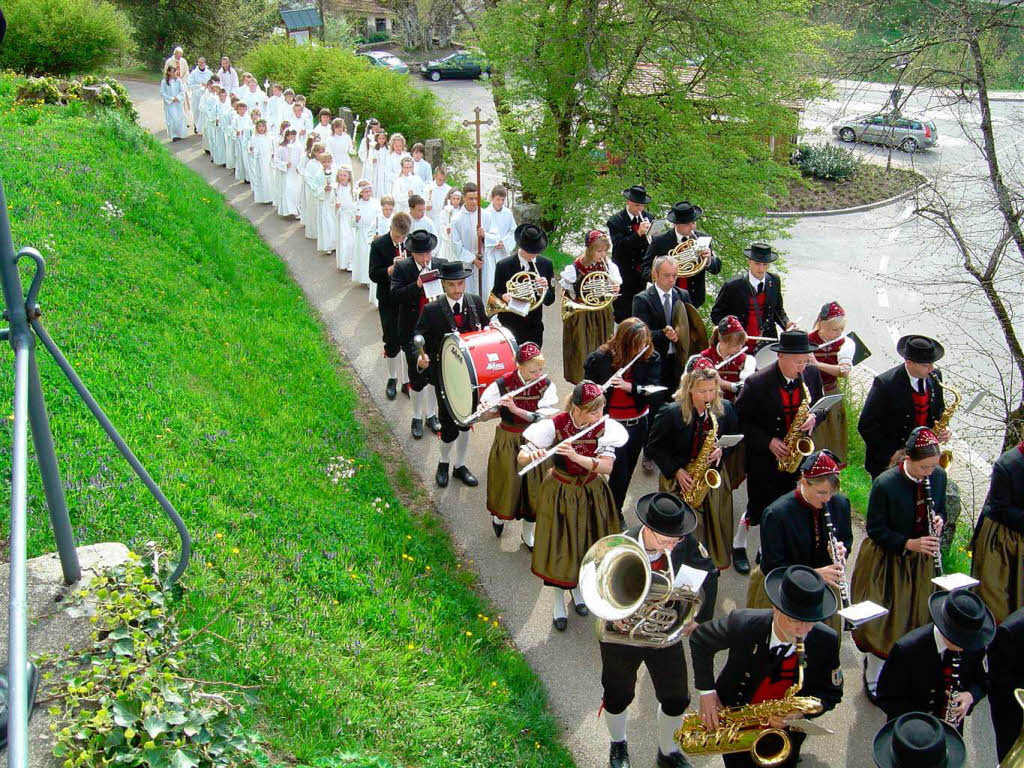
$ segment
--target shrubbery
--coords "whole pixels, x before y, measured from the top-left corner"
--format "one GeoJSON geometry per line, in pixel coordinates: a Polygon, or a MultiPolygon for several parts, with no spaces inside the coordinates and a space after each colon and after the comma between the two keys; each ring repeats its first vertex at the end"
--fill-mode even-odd
{"type": "Polygon", "coordinates": [[[131,34],[132,28],[127,16],[105,0],[7,0],[3,3],[9,30],[0,49],[0,67],[34,75],[45,73],[63,75],[87,72],[117,62],[135,49],[131,34]]]}
{"type": "Polygon", "coordinates": [[[851,150],[830,144],[818,146],[803,144],[798,147],[793,159],[803,175],[819,179],[840,180],[851,178],[856,175],[860,165],[860,161],[851,150]]]}
{"type": "Polygon", "coordinates": [[[30,77],[17,87],[17,101],[22,102],[40,102],[48,104],[69,104],[73,102],[84,101],[121,111],[131,121],[135,121],[138,115],[127,91],[119,81],[110,77],[99,77],[92,75],[86,75],[80,80],[64,80],[49,76],[39,77],[30,77]]]}

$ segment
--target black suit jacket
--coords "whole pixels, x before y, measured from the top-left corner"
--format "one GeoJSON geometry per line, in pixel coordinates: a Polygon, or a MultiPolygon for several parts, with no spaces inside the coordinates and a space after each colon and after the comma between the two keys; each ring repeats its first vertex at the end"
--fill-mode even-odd
{"type": "Polygon", "coordinates": [[[369,277],[376,285],[376,296],[379,304],[386,304],[390,302],[391,277],[387,271],[394,263],[395,255],[394,245],[389,232],[373,239],[370,246],[369,255],[369,277]]]}
{"type": "Polygon", "coordinates": [[[442,343],[445,337],[452,332],[467,332],[480,330],[487,325],[487,318],[484,312],[484,306],[478,295],[466,293],[461,300],[464,304],[462,312],[465,319],[461,329],[456,326],[452,310],[445,296],[438,297],[425,305],[415,326],[415,332],[424,336],[424,350],[432,362],[428,369],[432,374],[438,371],[435,361],[439,359],[442,343]],[[475,324],[471,315],[475,315],[475,324]]]}
{"type": "MultiPolygon", "coordinates": [[[[906,477],[899,465],[885,471],[873,481],[869,495],[866,519],[866,530],[871,539],[884,550],[900,554],[905,551],[905,543],[913,535],[916,504],[916,484],[906,477]]],[[[931,491],[935,513],[945,520],[945,506],[947,479],[945,471],[937,466],[930,477],[931,491]]]]}
{"type": "MultiPolygon", "coordinates": [[[[745,325],[747,317],[750,298],[754,295],[754,290],[748,279],[748,273],[745,272],[723,283],[710,314],[712,322],[716,324],[725,316],[734,315],[745,325]]],[[[768,271],[764,278],[766,300],[764,314],[761,319],[761,336],[777,338],[776,325],[784,330],[790,321],[784,308],[780,277],[768,271]]]]}
{"type": "MultiPolygon", "coordinates": [[[[735,706],[748,704],[761,681],[771,671],[772,657],[769,647],[772,619],[772,610],[736,609],[729,614],[699,626],[690,637],[690,651],[694,675],[694,687],[698,690],[716,690],[724,706],[735,706]],[[728,658],[718,678],[714,678],[714,655],[723,650],[728,650],[728,658]]],[[[838,636],[829,626],[819,622],[813,626],[805,639],[805,658],[804,683],[799,695],[818,697],[825,713],[839,704],[843,694],[838,636]]]]}
{"type": "MultiPolygon", "coordinates": [[[[902,447],[915,425],[913,395],[910,379],[905,367],[901,364],[876,376],[865,400],[858,424],[858,431],[865,441],[865,468],[874,478],[888,467],[893,454],[902,447]]],[[[928,427],[932,426],[946,407],[941,387],[929,382],[928,391],[930,396],[928,427]]],[[[942,378],[941,371],[935,369],[934,374],[941,383],[942,378]]]]}
{"type": "MultiPolygon", "coordinates": [[[[664,329],[667,325],[665,314],[656,286],[651,285],[633,297],[632,315],[647,324],[651,332],[652,342],[656,350],[663,360],[668,356],[669,347],[671,343],[665,335],[664,329]]],[[[672,308],[674,312],[677,303],[691,303],[689,291],[673,287],[672,292],[672,308]]]]}
{"type": "MultiPolygon", "coordinates": [[[[537,256],[534,261],[539,276],[547,278],[548,286],[542,304],[525,317],[509,312],[501,313],[500,322],[511,331],[520,344],[534,336],[536,331],[543,332],[543,307],[551,304],[555,301],[554,282],[554,271],[552,262],[544,256],[537,256]]],[[[510,277],[523,270],[517,253],[496,262],[492,292],[497,298],[501,298],[508,290],[507,284],[510,277]]]]}
{"type": "MultiPolygon", "coordinates": [[[[894,644],[884,665],[877,686],[878,703],[890,720],[912,711],[926,712],[942,718],[945,707],[945,686],[941,658],[938,653],[933,633],[934,624],[930,622],[904,635],[894,644]]],[[[983,664],[984,652],[962,651],[960,666],[960,690],[970,692],[974,699],[974,707],[987,694],[987,686],[983,664]]]]}
{"type": "MultiPolygon", "coordinates": [[[[656,385],[660,383],[661,364],[660,357],[655,350],[647,360],[637,360],[629,370],[633,387],[632,397],[636,408],[640,410],[658,400],[657,395],[649,397],[638,391],[638,387],[648,385],[656,385]]],[[[599,348],[586,357],[584,364],[584,374],[586,378],[600,385],[606,384],[617,370],[612,363],[612,356],[610,352],[604,352],[599,348]]]]}
{"type": "MultiPolygon", "coordinates": [[[[650,279],[654,260],[659,256],[667,254],[679,244],[674,228],[672,228],[653,238],[646,252],[642,269],[642,273],[646,279],[650,279]]],[[[702,307],[706,297],[706,273],[719,274],[722,266],[721,261],[713,252],[706,269],[687,279],[687,290],[691,297],[693,306],[702,307]]],[[[707,237],[706,233],[695,230],[694,237],[707,237]]]]}
{"type": "MultiPolygon", "coordinates": [[[[625,282],[628,274],[640,280],[641,284],[649,279],[650,271],[643,271],[648,243],[646,236],[637,235],[632,229],[632,219],[624,207],[606,221],[612,248],[612,259],[617,265],[625,282]]],[[[654,217],[645,210],[641,215],[641,218],[653,223],[654,217]]]]}
{"type": "MultiPolygon", "coordinates": [[[[420,299],[424,294],[423,289],[417,285],[419,274],[419,268],[411,256],[398,262],[392,272],[390,288],[390,298],[397,308],[398,314],[398,330],[400,343],[404,345],[408,343],[412,337],[420,314],[420,299]]],[[[430,269],[438,269],[442,260],[431,257],[430,269]]]]}
{"type": "MultiPolygon", "coordinates": [[[[674,478],[677,470],[686,466],[691,459],[691,451],[696,420],[692,418],[689,424],[684,424],[682,417],[682,404],[674,402],[658,412],[653,422],[646,450],[647,457],[654,461],[664,476],[670,479],[674,478]]],[[[721,416],[717,416],[719,436],[726,434],[735,434],[738,428],[738,422],[733,404],[723,400],[724,412],[721,416]]],[[[732,449],[728,449],[722,454],[724,458],[732,449]]],[[[694,450],[699,452],[701,446],[697,445],[694,450]]]]}
{"type": "Polygon", "coordinates": [[[1024,687],[1024,654],[1020,653],[1024,645],[1024,607],[1009,615],[997,629],[995,638],[988,649],[990,704],[996,737],[998,759],[1003,760],[1022,728],[1024,717],[1013,696],[1014,689],[1024,687]]]}
{"type": "Polygon", "coordinates": [[[1005,525],[1019,533],[1024,534],[1024,455],[1018,447],[1014,446],[1000,456],[993,465],[989,490],[983,506],[982,515],[977,522],[980,527],[982,517],[990,517],[993,521],[1005,525]]]}
{"type": "MultiPolygon", "coordinates": [[[[684,565],[709,572],[702,585],[701,589],[703,600],[695,619],[698,623],[702,623],[713,618],[716,604],[719,573],[708,553],[693,534],[683,538],[673,549],[670,554],[673,569],[678,571],[680,565],[684,565]]],[[[623,534],[638,541],[643,546],[640,536],[642,526],[638,525],[626,530],[623,534]]]]}
{"type": "MultiPolygon", "coordinates": [[[[833,564],[827,549],[827,532],[822,514],[821,529],[822,546],[820,550],[815,547],[814,526],[810,510],[798,501],[794,493],[787,493],[767,507],[763,514],[761,524],[761,570],[766,574],[778,567],[797,565],[819,568],[833,564]]],[[[848,498],[844,494],[836,493],[827,504],[838,540],[845,544],[848,553],[852,546],[851,507],[848,498]]]]}

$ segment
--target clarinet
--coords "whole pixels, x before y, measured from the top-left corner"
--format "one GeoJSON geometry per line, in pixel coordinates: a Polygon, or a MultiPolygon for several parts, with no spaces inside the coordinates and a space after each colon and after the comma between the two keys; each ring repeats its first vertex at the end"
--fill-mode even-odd
{"type": "MultiPolygon", "coordinates": [[[[934,521],[934,503],[931,492],[930,476],[922,480],[923,487],[928,529],[928,536],[938,538],[934,521]]],[[[943,569],[941,553],[941,540],[940,545],[933,557],[934,562],[935,576],[943,576],[943,569]]]]}
{"type": "Polygon", "coordinates": [[[956,706],[956,697],[959,693],[960,683],[960,668],[961,654],[953,651],[951,665],[951,679],[947,691],[947,701],[944,719],[947,724],[956,727],[958,718],[955,712],[956,706]]]}
{"type": "MultiPolygon", "coordinates": [[[[838,557],[838,547],[839,543],[834,524],[830,512],[828,501],[823,506],[823,518],[827,535],[829,553],[834,564],[840,568],[840,578],[839,589],[842,608],[848,608],[851,604],[850,589],[846,578],[845,561],[838,557]]],[[[853,630],[853,625],[849,622],[844,620],[844,629],[853,630]]]]}

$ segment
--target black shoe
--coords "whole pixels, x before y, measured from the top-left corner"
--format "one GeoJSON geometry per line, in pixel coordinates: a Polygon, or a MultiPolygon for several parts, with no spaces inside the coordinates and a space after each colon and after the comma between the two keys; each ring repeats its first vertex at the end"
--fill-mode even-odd
{"type": "Polygon", "coordinates": [[[429,416],[426,421],[426,425],[430,430],[436,434],[440,434],[442,428],[439,419],[436,415],[429,416]]]}
{"type": "Polygon", "coordinates": [[[387,382],[385,391],[387,399],[391,400],[395,400],[397,396],[397,380],[393,378],[389,378],[387,382]]]}
{"type": "Polygon", "coordinates": [[[610,747],[609,762],[610,768],[630,768],[630,763],[627,745],[627,741],[620,741],[618,742],[612,742],[610,747]]]}
{"type": "MultiPolygon", "coordinates": [[[[496,523],[492,518],[492,528],[496,537],[500,538],[502,536],[504,529],[504,523],[496,523]]],[[[458,472],[458,470],[455,471],[458,472]]]]}
{"type": "Polygon", "coordinates": [[[449,463],[438,463],[435,479],[438,486],[442,488],[447,487],[449,483],[449,463]]]}
{"type": "Polygon", "coordinates": [[[423,428],[423,420],[414,418],[411,422],[411,431],[413,438],[418,440],[422,438],[424,433],[423,428]]]}
{"type": "Polygon", "coordinates": [[[676,751],[666,756],[659,749],[657,757],[657,764],[658,768],[692,768],[692,765],[683,753],[676,751]]]}
{"type": "Polygon", "coordinates": [[[533,550],[533,546],[527,543],[525,539],[521,535],[521,541],[524,546],[528,549],[528,551],[532,553],[533,550]]]}
{"type": "Polygon", "coordinates": [[[409,382],[402,383],[401,389],[402,393],[407,397],[411,397],[410,392],[410,387],[409,382]]]}
{"type": "Polygon", "coordinates": [[[564,632],[567,627],[567,617],[561,617],[553,619],[553,625],[556,630],[564,632]]]}
{"type": "Polygon", "coordinates": [[[589,615],[589,610],[585,603],[574,603],[575,611],[579,616],[585,616],[589,615]]]}
{"type": "Polygon", "coordinates": [[[747,554],[746,548],[734,548],[732,554],[733,565],[738,573],[745,575],[750,573],[750,565],[747,554]]]}
{"type": "Polygon", "coordinates": [[[865,693],[870,702],[878,707],[877,684],[876,685],[876,692],[873,693],[870,689],[866,678],[867,664],[866,655],[862,661],[862,680],[865,693]]]}
{"type": "Polygon", "coordinates": [[[473,475],[467,467],[464,465],[454,469],[452,474],[456,478],[462,481],[467,487],[476,487],[479,483],[478,479],[473,475]]]}

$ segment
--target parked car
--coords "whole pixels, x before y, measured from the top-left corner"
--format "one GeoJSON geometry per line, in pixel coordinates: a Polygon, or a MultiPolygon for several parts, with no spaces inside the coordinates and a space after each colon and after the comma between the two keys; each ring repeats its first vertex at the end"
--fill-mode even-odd
{"type": "Polygon", "coordinates": [[[933,121],[892,113],[880,113],[857,117],[832,125],[832,133],[845,143],[858,141],[897,147],[907,152],[933,147],[937,144],[938,136],[936,127],[933,121]]]}
{"type": "Polygon", "coordinates": [[[387,51],[370,51],[357,54],[368,60],[372,66],[387,68],[398,73],[405,74],[409,72],[409,67],[399,58],[393,54],[387,51]]]}
{"type": "Polygon", "coordinates": [[[440,59],[429,61],[421,65],[421,76],[436,82],[443,78],[459,78],[474,79],[482,77],[487,78],[490,74],[490,67],[480,54],[469,51],[458,51],[440,59]]]}

